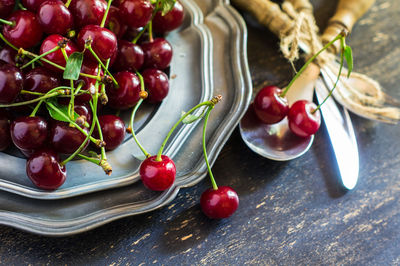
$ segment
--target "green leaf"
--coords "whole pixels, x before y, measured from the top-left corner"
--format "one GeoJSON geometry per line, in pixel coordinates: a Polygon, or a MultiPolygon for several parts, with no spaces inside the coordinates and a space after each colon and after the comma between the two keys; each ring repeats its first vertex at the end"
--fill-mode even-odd
{"type": "Polygon", "coordinates": [[[352,51],[351,47],[346,45],[343,52],[344,52],[344,56],[346,60],[348,68],[347,78],[349,78],[351,73],[353,69],[353,60],[352,51]]]}
{"type": "MultiPolygon", "coordinates": [[[[51,117],[56,120],[59,121],[65,122],[69,122],[71,121],[65,118],[60,114],[48,105],[47,103],[51,103],[60,111],[68,117],[68,106],[58,104],[56,100],[55,99],[51,99],[47,101],[46,102],[46,106],[51,117]]],[[[75,111],[74,114],[74,122],[79,116],[75,111]]]]}
{"type": "Polygon", "coordinates": [[[63,77],[64,79],[73,80],[78,80],[80,73],[84,54],[81,52],[74,52],[74,53],[70,55],[67,61],[64,73],[63,72],[63,77]]]}
{"type": "Polygon", "coordinates": [[[171,11],[174,6],[176,2],[176,0],[163,0],[161,1],[162,7],[161,5],[162,16],[166,15],[167,13],[171,11]]]}
{"type": "MultiPolygon", "coordinates": [[[[182,123],[186,124],[190,124],[200,119],[205,115],[205,111],[208,109],[207,108],[203,109],[203,112],[199,115],[194,115],[190,114],[183,119],[182,122],[182,123]]],[[[182,116],[183,116],[187,113],[183,112],[182,111],[182,116]]]]}

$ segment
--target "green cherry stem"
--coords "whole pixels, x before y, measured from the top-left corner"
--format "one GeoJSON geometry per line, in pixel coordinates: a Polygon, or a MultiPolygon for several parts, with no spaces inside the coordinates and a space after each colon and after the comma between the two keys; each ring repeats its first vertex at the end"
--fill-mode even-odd
{"type": "Polygon", "coordinates": [[[42,54],[37,56],[27,63],[20,68],[23,69],[39,60],[43,57],[60,49],[60,48],[61,47],[57,46],[52,49],[42,54]]]}
{"type": "Polygon", "coordinates": [[[211,169],[208,158],[206,148],[206,129],[210,113],[214,107],[214,105],[213,105],[209,107],[205,115],[204,123],[203,127],[202,142],[204,157],[206,163],[212,186],[214,190],[218,190],[218,186],[217,185],[211,169]]]}
{"type": "Polygon", "coordinates": [[[133,44],[136,44],[137,42],[143,34],[148,28],[149,27],[149,23],[145,25],[145,26],[132,41],[133,44]]]}
{"type": "Polygon", "coordinates": [[[26,94],[38,96],[43,96],[44,94],[45,93],[33,92],[25,90],[21,90],[20,93],[21,94],[26,94]]]}
{"type": "Polygon", "coordinates": [[[129,128],[130,126],[132,136],[134,140],[144,155],[148,158],[151,156],[141,144],[137,138],[136,134],[135,133],[133,125],[134,121],[135,115],[139,107],[143,101],[143,99],[140,99],[135,106],[131,114],[130,123],[129,128]]]}
{"type": "Polygon", "coordinates": [[[39,109],[41,105],[44,101],[45,100],[40,100],[42,101],[39,101],[35,107],[30,115],[30,117],[34,117],[39,109]]]}
{"type": "Polygon", "coordinates": [[[117,88],[119,87],[117,82],[113,76],[109,71],[108,69],[103,63],[94,51],[91,46],[92,45],[88,45],[86,48],[88,49],[98,62],[106,72],[108,76],[110,76],[114,84],[117,88]]]}
{"type": "Polygon", "coordinates": [[[0,39],[4,41],[6,44],[12,48],[17,51],[20,49],[18,48],[12,44],[0,33],[0,39]]]}
{"type": "Polygon", "coordinates": [[[319,51],[310,58],[296,74],[294,78],[292,79],[288,85],[283,91],[280,96],[283,97],[286,95],[290,88],[298,77],[303,73],[310,63],[316,59],[321,53],[330,47],[333,43],[342,38],[344,38],[343,34],[341,33],[339,33],[333,40],[328,43],[319,51]]]}
{"type": "Polygon", "coordinates": [[[68,8],[69,8],[70,4],[71,4],[72,0],[68,0],[65,4],[65,7],[68,8]]]}
{"type": "Polygon", "coordinates": [[[21,106],[30,104],[38,102],[42,100],[54,97],[63,94],[60,92],[55,92],[48,94],[44,95],[41,97],[36,98],[28,101],[20,102],[9,104],[0,104],[0,108],[11,107],[21,106]]]}
{"type": "Polygon", "coordinates": [[[0,22],[7,25],[11,26],[15,26],[15,21],[11,21],[5,20],[0,18],[0,22]]]}
{"type": "Polygon", "coordinates": [[[109,11],[112,1],[113,0],[109,0],[107,6],[106,10],[104,14],[101,22],[100,27],[104,27],[105,26],[105,22],[106,22],[109,11]]]}
{"type": "Polygon", "coordinates": [[[163,150],[168,140],[172,134],[173,132],[182,121],[193,112],[199,108],[203,106],[212,106],[219,102],[220,101],[222,97],[221,96],[217,96],[212,99],[213,100],[206,101],[197,105],[191,109],[180,118],[174,125],[170,130],[164,140],[157,154],[156,161],[160,161],[162,160],[161,158],[163,150]]]}
{"type": "Polygon", "coordinates": [[[75,106],[74,102],[75,98],[74,85],[74,81],[72,80],[70,80],[70,86],[71,92],[70,99],[68,107],[68,113],[73,120],[74,118],[74,104],[75,106]]]}

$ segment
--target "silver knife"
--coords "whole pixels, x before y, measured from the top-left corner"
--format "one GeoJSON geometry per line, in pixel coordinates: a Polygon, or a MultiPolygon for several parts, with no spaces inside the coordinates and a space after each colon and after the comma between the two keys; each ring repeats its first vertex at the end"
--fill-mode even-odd
{"type": "MultiPolygon", "coordinates": [[[[349,190],[353,189],[357,183],[359,172],[359,157],[357,143],[353,127],[347,109],[337,105],[333,97],[329,97],[325,103],[321,107],[321,111],[336,159],[343,187],[349,190]]],[[[328,88],[332,88],[331,84],[326,84],[322,77],[319,77],[316,82],[315,89],[318,102],[321,103],[329,93],[328,88]]]]}

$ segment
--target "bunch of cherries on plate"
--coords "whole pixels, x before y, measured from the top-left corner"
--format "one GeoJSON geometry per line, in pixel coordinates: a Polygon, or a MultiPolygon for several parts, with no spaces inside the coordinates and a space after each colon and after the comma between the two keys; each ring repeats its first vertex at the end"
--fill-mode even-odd
{"type": "MultiPolygon", "coordinates": [[[[127,130],[133,132],[133,120],[128,128],[118,116],[113,114],[104,105],[112,109],[125,110],[133,108],[132,117],[143,100],[158,104],[168,95],[169,81],[165,70],[169,67],[173,52],[170,43],[164,38],[164,34],[177,28],[182,24],[184,16],[183,6],[179,1],[166,0],[89,0],[0,0],[0,14],[2,47],[0,54],[0,151],[4,151],[13,145],[27,157],[26,171],[29,178],[39,189],[55,190],[65,182],[67,175],[66,164],[77,156],[102,167],[107,174],[111,174],[112,168],[107,162],[106,151],[115,150],[123,141],[127,130]],[[96,152],[88,151],[89,142],[96,152]],[[60,154],[67,158],[61,162],[60,154]]],[[[147,188],[161,192],[171,187],[175,180],[176,170],[174,162],[162,153],[163,145],[157,156],[147,156],[140,166],[141,179],[147,188]]],[[[238,207],[238,196],[231,188],[221,187],[203,194],[201,205],[210,218],[222,218],[230,216],[238,207]]],[[[214,101],[208,101],[206,105],[211,106],[214,101]]]]}

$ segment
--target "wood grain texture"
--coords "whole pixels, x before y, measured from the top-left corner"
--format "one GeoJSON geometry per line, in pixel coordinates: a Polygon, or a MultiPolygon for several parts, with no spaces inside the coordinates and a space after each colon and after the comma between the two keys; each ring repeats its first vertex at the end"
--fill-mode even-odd
{"type": "MultiPolygon", "coordinates": [[[[218,221],[208,220],[201,212],[198,204],[201,192],[210,186],[208,179],[192,188],[183,189],[170,205],[148,214],[123,219],[86,233],[71,237],[57,238],[46,238],[25,233],[6,227],[0,227],[0,263],[6,265],[185,265],[199,265],[207,263],[213,265],[325,265],[400,265],[400,132],[399,127],[369,121],[352,115],[360,152],[360,180],[355,190],[347,193],[338,188],[335,178],[335,166],[326,130],[320,130],[310,151],[300,158],[289,162],[275,162],[260,157],[250,151],[242,142],[236,129],[213,167],[218,184],[233,186],[239,193],[241,202],[237,213],[229,219],[218,221]]],[[[347,42],[353,47],[356,72],[365,73],[378,80],[390,95],[400,98],[400,49],[398,45],[400,36],[400,2],[396,0],[378,0],[374,6],[356,25],[347,42]]],[[[278,40],[264,28],[246,16],[249,29],[249,41],[248,48],[250,69],[256,90],[267,84],[285,86],[293,74],[290,66],[279,53],[278,40]]],[[[324,28],[329,17],[335,10],[335,1],[317,0],[313,3],[319,25],[324,28]]]]}

